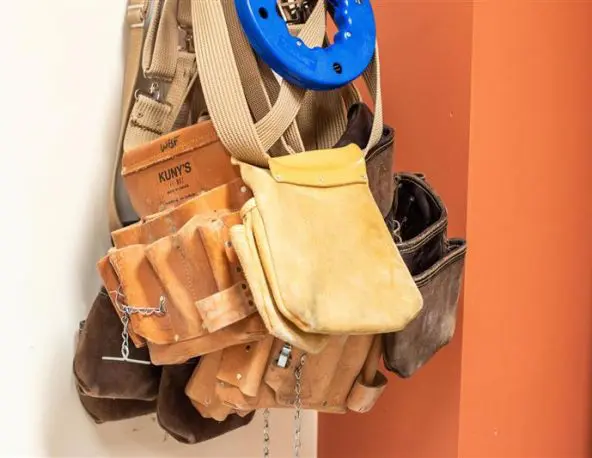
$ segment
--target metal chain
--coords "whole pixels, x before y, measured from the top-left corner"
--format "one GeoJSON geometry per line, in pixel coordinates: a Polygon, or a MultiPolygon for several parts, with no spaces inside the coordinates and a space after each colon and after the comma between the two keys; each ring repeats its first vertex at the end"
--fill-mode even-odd
{"type": "Polygon", "coordinates": [[[268,408],[265,408],[263,414],[264,425],[263,430],[263,454],[264,458],[268,458],[270,455],[269,446],[270,442],[269,427],[269,418],[270,412],[268,408]]]}
{"type": "Polygon", "coordinates": [[[119,301],[125,297],[120,288],[118,290],[114,292],[115,296],[115,305],[122,313],[121,319],[123,327],[121,335],[122,339],[121,352],[121,357],[116,357],[102,356],[103,361],[104,360],[130,362],[140,364],[151,365],[150,361],[137,360],[129,358],[129,327],[130,315],[137,314],[144,316],[161,315],[166,312],[166,298],[163,296],[160,297],[158,308],[151,308],[149,307],[139,308],[123,304],[119,301]]]}
{"type": "Polygon", "coordinates": [[[301,438],[301,409],[302,405],[301,400],[301,384],[302,372],[306,357],[306,354],[303,354],[295,371],[295,377],[296,381],[295,386],[295,399],[294,406],[295,404],[294,425],[294,458],[300,458],[301,438]]]}

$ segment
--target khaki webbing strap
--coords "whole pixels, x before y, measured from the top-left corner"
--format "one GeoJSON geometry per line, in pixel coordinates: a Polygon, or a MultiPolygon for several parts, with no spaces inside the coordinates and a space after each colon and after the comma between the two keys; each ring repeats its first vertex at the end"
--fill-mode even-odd
{"type": "Polygon", "coordinates": [[[179,51],[174,78],[167,92],[165,101],[156,100],[149,96],[139,93],[130,116],[124,142],[124,152],[140,145],[153,140],[172,130],[182,108],[197,77],[197,68],[194,54],[179,51]]]}
{"type": "MultiPolygon", "coordinates": [[[[265,165],[268,157],[267,151],[284,133],[294,119],[306,91],[292,87],[287,82],[282,82],[278,99],[267,115],[258,124],[253,124],[237,66],[237,59],[233,58],[232,43],[224,11],[233,12],[232,0],[204,1],[192,0],[195,44],[199,70],[207,105],[214,124],[225,147],[236,157],[248,162],[265,165]]],[[[310,43],[315,36],[323,38],[325,17],[324,2],[318,2],[305,26],[301,30],[300,35],[303,40],[310,43]]]]}
{"type": "MultiPolygon", "coordinates": [[[[299,111],[306,92],[282,81],[278,99],[266,116],[254,125],[247,99],[245,95],[237,62],[241,58],[234,58],[231,38],[225,12],[232,11],[232,7],[226,4],[234,0],[192,0],[193,26],[198,67],[209,112],[222,142],[233,156],[242,161],[265,167],[269,158],[268,150],[285,132],[299,111]]],[[[342,121],[334,119],[322,126],[320,142],[324,144],[339,138],[337,134],[339,128],[345,128],[345,115],[342,121]]],[[[319,9],[315,9],[304,27],[319,31],[324,37],[325,29],[325,14],[314,15],[319,9]]],[[[346,111],[339,93],[339,102],[330,104],[332,109],[346,111]]],[[[382,115],[374,118],[379,128],[372,130],[380,132],[382,128],[382,115]]],[[[366,81],[377,82],[377,75],[369,74],[366,81]]],[[[367,73],[377,69],[377,65],[370,65],[367,73]]],[[[367,149],[374,144],[376,140],[370,139],[367,149]]],[[[380,84],[374,84],[374,90],[378,89],[380,84]]],[[[320,97],[337,97],[333,95],[324,95],[320,97]]]]}
{"type": "Polygon", "coordinates": [[[122,91],[122,103],[119,138],[113,167],[112,180],[110,188],[109,205],[108,211],[109,219],[109,226],[111,231],[118,229],[122,226],[118,211],[115,197],[117,177],[121,166],[121,154],[123,147],[125,132],[128,122],[128,116],[130,112],[134,98],[134,91],[139,74],[142,51],[142,46],[144,38],[144,18],[146,17],[149,0],[129,0],[127,9],[126,22],[128,27],[127,48],[122,91]]]}
{"type": "Polygon", "coordinates": [[[162,0],[158,1],[154,1],[152,5],[151,18],[147,33],[143,52],[142,61],[143,72],[145,77],[151,79],[156,79],[162,81],[171,81],[175,74],[178,43],[178,31],[177,12],[178,0],[162,0]]]}

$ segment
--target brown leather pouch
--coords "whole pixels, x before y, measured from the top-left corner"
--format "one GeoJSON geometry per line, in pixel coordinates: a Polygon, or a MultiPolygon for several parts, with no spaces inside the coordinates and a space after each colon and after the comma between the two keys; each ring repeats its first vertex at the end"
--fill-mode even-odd
{"type": "Polygon", "coordinates": [[[156,412],[157,400],[147,401],[128,399],[120,399],[98,398],[84,395],[82,392],[78,391],[79,398],[83,407],[96,424],[101,424],[107,422],[126,420],[150,414],[156,412]]]}
{"type": "Polygon", "coordinates": [[[163,136],[151,142],[126,152],[122,160],[122,174],[133,208],[141,218],[178,205],[185,200],[231,181],[239,176],[238,169],[230,163],[230,157],[219,140],[211,121],[203,121],[163,136]]]}
{"type": "Polygon", "coordinates": [[[157,419],[160,426],[169,434],[179,442],[187,444],[194,444],[214,438],[246,425],[250,423],[254,416],[254,412],[242,417],[235,414],[230,414],[222,421],[202,417],[192,404],[191,400],[185,395],[185,387],[195,368],[195,361],[179,365],[164,367],[159,390],[157,412],[157,419]]]}
{"type": "MultiPolygon", "coordinates": [[[[80,330],[74,360],[73,368],[78,388],[82,395],[99,398],[151,401],[157,397],[160,374],[160,368],[150,365],[136,364],[128,362],[103,360],[103,356],[112,357],[120,357],[122,344],[122,324],[115,311],[109,297],[103,288],[96,298],[86,319],[80,330]]],[[[150,359],[146,348],[137,349],[134,345],[129,345],[129,358],[145,361],[150,359]]]]}
{"type": "MultiPolygon", "coordinates": [[[[262,408],[293,408],[295,400],[296,369],[302,362],[302,351],[288,346],[279,339],[269,338],[248,346],[239,346],[204,356],[186,387],[186,392],[202,415],[222,420],[231,412],[245,412],[262,408]]],[[[319,354],[307,356],[301,372],[301,398],[302,408],[332,413],[344,413],[348,410],[363,412],[370,410],[386,387],[386,378],[376,370],[381,351],[380,336],[365,335],[361,336],[339,336],[331,337],[325,349],[319,354]]]]}
{"type": "Polygon", "coordinates": [[[387,218],[387,224],[396,236],[397,245],[406,264],[412,273],[424,300],[424,307],[418,316],[401,331],[384,335],[384,360],[386,368],[404,378],[410,377],[426,363],[440,349],[450,341],[454,334],[460,288],[466,251],[466,242],[462,239],[446,239],[447,213],[444,204],[422,175],[402,173],[396,176],[398,190],[391,214],[387,218]]]}
{"type": "Polygon", "coordinates": [[[102,260],[99,267],[103,278],[118,284],[128,307],[140,311],[131,315],[131,327],[136,334],[147,341],[152,362],[156,364],[178,364],[191,358],[232,345],[256,340],[265,337],[265,328],[258,316],[237,257],[230,242],[229,227],[241,221],[237,210],[251,194],[239,179],[187,201],[179,206],[115,232],[113,237],[118,248],[110,249],[108,267],[102,260]],[[164,308],[155,313],[142,314],[141,310],[156,310],[163,302],[164,308]]]}
{"type": "MultiPolygon", "coordinates": [[[[366,155],[366,165],[369,188],[383,216],[386,217],[392,207],[395,186],[392,179],[393,173],[393,159],[395,147],[395,130],[384,124],[382,137],[376,145],[366,155]]],[[[336,148],[346,146],[351,143],[355,144],[364,149],[370,137],[374,115],[365,103],[356,103],[349,108],[348,115],[348,123],[345,133],[334,147],[336,148]]]]}

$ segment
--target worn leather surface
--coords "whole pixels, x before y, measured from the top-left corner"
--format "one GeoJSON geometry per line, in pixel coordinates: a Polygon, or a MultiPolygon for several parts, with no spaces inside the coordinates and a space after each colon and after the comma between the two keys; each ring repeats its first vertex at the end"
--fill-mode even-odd
{"type": "MultiPolygon", "coordinates": [[[[279,367],[278,362],[284,342],[271,336],[267,339],[250,345],[233,347],[202,357],[198,366],[187,385],[186,392],[196,408],[204,416],[220,420],[235,412],[243,414],[259,408],[293,408],[295,400],[295,369],[300,363],[303,352],[293,348],[286,367],[279,367]]],[[[332,336],[324,350],[317,355],[307,355],[302,369],[301,388],[302,408],[331,413],[343,413],[347,411],[366,412],[372,408],[386,387],[386,378],[377,371],[378,361],[381,355],[380,337],[371,335],[351,336],[332,336]]]]}
{"type": "MultiPolygon", "coordinates": [[[[103,360],[103,356],[121,357],[122,324],[111,303],[106,291],[102,289],[95,299],[85,322],[79,334],[74,360],[73,368],[79,390],[82,394],[98,398],[125,399],[151,401],[157,397],[161,368],[155,366],[103,360]]],[[[130,358],[139,360],[150,361],[147,348],[138,349],[130,343],[130,358]]]]}
{"type": "Polygon", "coordinates": [[[107,422],[126,420],[150,414],[156,412],[156,399],[150,401],[146,401],[129,399],[120,399],[98,398],[84,395],[79,391],[78,393],[82,406],[95,423],[100,424],[107,422]]]}
{"type": "MultiPolygon", "coordinates": [[[[395,132],[391,127],[384,125],[382,137],[376,145],[371,149],[366,157],[366,164],[369,188],[384,218],[392,208],[394,189],[392,177],[395,143],[395,132]]],[[[374,116],[368,106],[362,103],[356,103],[349,108],[348,115],[348,124],[345,132],[334,148],[344,147],[352,143],[362,148],[366,146],[370,135],[374,116]]]]}
{"type": "MultiPolygon", "coordinates": [[[[255,205],[247,203],[243,209],[243,229],[231,228],[232,239],[248,279],[254,262],[260,263],[270,288],[271,297],[263,301],[255,292],[261,282],[252,287],[258,310],[264,316],[271,306],[303,332],[327,334],[372,334],[400,330],[420,312],[422,298],[398,251],[368,188],[362,151],[355,144],[338,150],[315,151],[270,159],[270,171],[241,163],[241,176],[253,192],[255,205]],[[257,251],[245,249],[245,237],[254,239],[257,251]]],[[[272,327],[267,329],[279,338],[290,342],[290,338],[272,327]]],[[[320,348],[307,348],[309,352],[316,353],[320,348]]]]}
{"type": "Polygon", "coordinates": [[[392,231],[394,221],[399,222],[401,242],[397,243],[401,255],[413,276],[423,272],[443,256],[446,248],[446,233],[448,221],[448,215],[447,210],[441,198],[423,177],[409,173],[398,173],[395,178],[397,190],[397,204],[387,218],[387,224],[392,231]]]}
{"type": "Polygon", "coordinates": [[[202,417],[192,404],[191,400],[185,395],[185,388],[196,366],[196,362],[164,367],[163,370],[157,404],[157,419],[160,426],[169,434],[179,442],[187,444],[194,444],[214,438],[248,424],[253,420],[254,412],[242,417],[235,414],[228,415],[224,420],[220,421],[202,417]]]}
{"type": "Polygon", "coordinates": [[[397,245],[423,297],[424,305],[418,316],[401,331],[383,335],[385,368],[405,378],[412,376],[452,339],[456,327],[457,307],[466,251],[466,242],[462,239],[448,239],[446,231],[447,225],[447,211],[442,200],[421,174],[413,174],[402,173],[396,175],[397,194],[392,211],[386,220],[391,230],[397,229],[400,240],[397,245]]]}
{"type": "Polygon", "coordinates": [[[464,240],[453,239],[447,242],[447,250],[445,256],[439,260],[427,270],[414,277],[424,299],[424,307],[417,318],[413,321],[401,332],[388,334],[384,336],[385,354],[385,366],[390,370],[405,378],[410,377],[418,370],[444,346],[450,342],[454,334],[456,326],[457,308],[466,251],[466,244],[464,240]]]}
{"type": "Polygon", "coordinates": [[[234,249],[230,242],[229,228],[241,221],[238,209],[251,194],[242,181],[238,179],[195,197],[174,208],[159,213],[114,233],[115,247],[108,252],[108,266],[103,259],[98,265],[105,284],[109,281],[114,290],[120,289],[127,305],[135,309],[158,309],[162,297],[165,301],[165,311],[148,315],[134,313],[131,317],[131,328],[139,338],[148,341],[151,359],[156,364],[176,364],[228,345],[258,340],[266,335],[264,325],[256,314],[256,308],[234,249]]]}
{"type": "Polygon", "coordinates": [[[141,218],[178,205],[185,200],[233,180],[239,177],[237,168],[231,164],[229,155],[219,140],[211,121],[207,120],[173,132],[125,153],[122,160],[122,176],[134,210],[141,218]]]}

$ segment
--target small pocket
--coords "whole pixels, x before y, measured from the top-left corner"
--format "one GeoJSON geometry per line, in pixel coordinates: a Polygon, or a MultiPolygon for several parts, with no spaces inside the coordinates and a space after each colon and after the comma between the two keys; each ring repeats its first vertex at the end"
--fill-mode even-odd
{"type": "Polygon", "coordinates": [[[424,307],[418,316],[402,331],[384,335],[384,360],[386,368],[404,378],[410,377],[428,361],[437,351],[450,342],[455,332],[458,302],[466,252],[466,242],[461,239],[451,239],[448,244],[446,255],[421,274],[415,276],[414,279],[424,299],[424,307]]]}
{"type": "MultiPolygon", "coordinates": [[[[120,361],[102,360],[103,356],[110,357],[117,357],[121,356],[122,339],[121,335],[123,326],[111,303],[110,299],[105,289],[101,289],[92,306],[83,327],[80,332],[76,349],[73,368],[78,387],[82,394],[97,398],[123,399],[127,400],[150,401],[156,399],[160,374],[160,368],[153,366],[120,361]]],[[[129,358],[144,361],[149,361],[148,352],[146,348],[137,349],[134,345],[129,345],[129,358]]]]}
{"type": "Polygon", "coordinates": [[[217,136],[211,121],[204,121],[166,135],[125,153],[122,162],[122,174],[133,208],[140,217],[145,217],[168,208],[174,207],[186,200],[199,194],[231,181],[239,176],[237,167],[231,164],[230,157],[217,136]]]}
{"type": "Polygon", "coordinates": [[[448,217],[446,208],[443,202],[432,187],[422,177],[415,174],[401,173],[396,175],[397,189],[396,203],[392,206],[394,210],[387,218],[387,223],[390,227],[392,232],[398,230],[395,238],[400,254],[413,276],[424,271],[444,256],[445,248],[448,217]]]}

